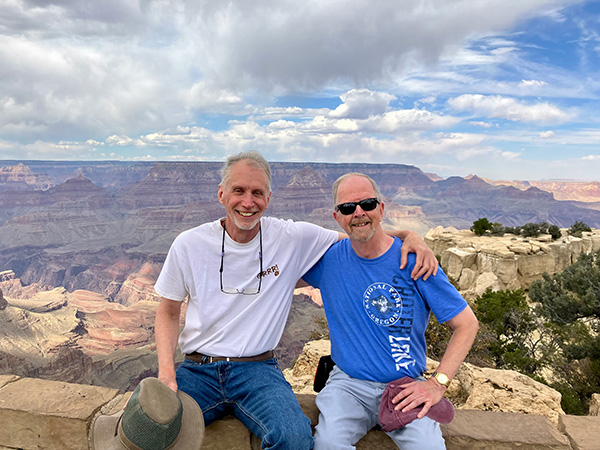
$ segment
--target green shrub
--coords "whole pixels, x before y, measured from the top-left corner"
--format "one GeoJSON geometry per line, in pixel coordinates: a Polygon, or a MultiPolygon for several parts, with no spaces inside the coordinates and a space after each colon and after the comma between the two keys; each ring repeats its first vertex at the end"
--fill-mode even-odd
{"type": "Polygon", "coordinates": [[[480,218],[473,223],[473,226],[469,230],[473,231],[476,235],[481,236],[486,233],[486,231],[490,230],[492,229],[492,225],[487,218],[480,218]]]}
{"type": "Polygon", "coordinates": [[[562,234],[559,227],[556,225],[550,225],[548,228],[548,234],[550,234],[553,240],[556,240],[562,237],[562,234]]]}
{"type": "Polygon", "coordinates": [[[512,234],[517,235],[517,236],[521,234],[521,227],[505,227],[505,233],[509,233],[512,234]]]}
{"type": "Polygon", "coordinates": [[[499,223],[493,223],[490,231],[493,236],[503,236],[505,233],[505,227],[504,227],[499,223]]]}
{"type": "Polygon", "coordinates": [[[534,354],[534,348],[530,343],[537,326],[535,319],[522,290],[510,291],[493,291],[489,289],[475,300],[473,309],[481,325],[491,330],[492,336],[488,343],[488,348],[497,368],[513,369],[532,376],[540,366],[534,354]]]}
{"type": "Polygon", "coordinates": [[[576,237],[582,237],[582,232],[588,232],[592,231],[590,227],[586,224],[585,223],[580,221],[577,221],[569,228],[568,233],[576,237]]]}
{"type": "Polygon", "coordinates": [[[524,225],[523,224],[521,234],[525,237],[535,237],[539,236],[540,232],[540,224],[534,223],[528,223],[524,225]]]}

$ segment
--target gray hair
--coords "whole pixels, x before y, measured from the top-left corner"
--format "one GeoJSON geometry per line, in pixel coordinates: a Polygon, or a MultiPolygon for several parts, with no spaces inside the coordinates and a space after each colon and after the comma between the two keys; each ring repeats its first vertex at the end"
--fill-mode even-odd
{"type": "Polygon", "coordinates": [[[220,185],[223,185],[229,182],[230,174],[232,166],[238,162],[245,161],[251,166],[264,171],[267,177],[268,187],[268,191],[271,192],[271,172],[269,164],[265,158],[261,154],[256,151],[249,151],[243,152],[228,157],[221,171],[221,177],[222,177],[220,185]]]}
{"type": "Polygon", "coordinates": [[[341,176],[334,182],[333,189],[333,194],[334,208],[337,204],[337,194],[340,183],[345,180],[349,178],[359,176],[367,179],[371,184],[373,188],[376,197],[379,202],[383,201],[382,200],[382,196],[376,182],[372,178],[367,175],[362,173],[353,172],[351,173],[347,173],[341,176]]]}

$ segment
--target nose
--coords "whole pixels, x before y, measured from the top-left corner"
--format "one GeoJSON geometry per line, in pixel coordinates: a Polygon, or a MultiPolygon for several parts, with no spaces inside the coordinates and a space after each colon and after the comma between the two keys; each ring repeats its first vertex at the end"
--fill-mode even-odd
{"type": "Polygon", "coordinates": [[[245,207],[250,207],[253,205],[254,201],[253,197],[251,192],[245,192],[242,197],[242,205],[245,207]]]}
{"type": "Polygon", "coordinates": [[[356,207],[355,211],[353,215],[356,216],[361,216],[366,214],[364,210],[362,209],[360,205],[356,205],[356,207]]]}

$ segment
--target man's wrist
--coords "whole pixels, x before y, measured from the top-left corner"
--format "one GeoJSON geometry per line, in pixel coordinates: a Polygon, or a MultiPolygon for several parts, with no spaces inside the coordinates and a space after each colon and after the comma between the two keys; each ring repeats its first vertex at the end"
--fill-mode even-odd
{"type": "Polygon", "coordinates": [[[442,386],[447,389],[449,386],[451,381],[449,377],[446,374],[442,372],[434,371],[434,372],[430,378],[432,380],[439,385],[442,386]]]}

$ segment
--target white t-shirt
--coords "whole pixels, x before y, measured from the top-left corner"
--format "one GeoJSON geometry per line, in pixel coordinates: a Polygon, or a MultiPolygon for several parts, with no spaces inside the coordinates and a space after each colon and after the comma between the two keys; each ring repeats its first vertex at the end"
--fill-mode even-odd
{"type": "MultiPolygon", "coordinates": [[[[338,233],[309,223],[262,217],[263,276],[260,293],[256,295],[228,294],[221,292],[219,273],[223,230],[220,220],[204,224],[181,233],[173,242],[155,286],[155,290],[160,296],[177,301],[183,301],[189,296],[184,329],[179,338],[179,344],[183,354],[196,352],[214,356],[237,357],[257,355],[276,347],[282,334],[290,308],[295,284],[320,258],[330,246],[338,240],[338,233]]],[[[259,283],[259,234],[249,243],[241,244],[234,241],[225,232],[225,252],[223,268],[223,286],[240,290],[257,288],[259,283]]]]}

